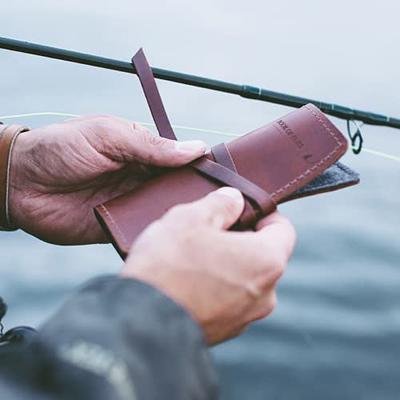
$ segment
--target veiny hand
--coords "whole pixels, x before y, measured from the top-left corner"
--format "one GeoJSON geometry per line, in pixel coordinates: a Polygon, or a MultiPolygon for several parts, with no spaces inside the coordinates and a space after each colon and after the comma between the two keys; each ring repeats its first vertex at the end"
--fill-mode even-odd
{"type": "Polygon", "coordinates": [[[137,124],[111,116],[95,116],[74,119],[23,133],[17,138],[13,153],[10,175],[10,211],[12,222],[29,233],[49,242],[63,244],[81,244],[105,242],[106,238],[94,216],[93,207],[103,202],[130,190],[140,184],[162,167],[172,167],[185,164],[204,154],[207,146],[201,141],[177,142],[154,136],[146,129],[137,124]]]}
{"type": "Polygon", "coordinates": [[[295,231],[289,221],[276,212],[259,222],[256,232],[238,232],[226,231],[238,218],[243,210],[244,202],[240,192],[232,188],[223,188],[195,202],[174,207],[163,217],[148,227],[135,242],[128,258],[121,272],[121,276],[134,278],[144,281],[158,288],[185,308],[202,327],[209,344],[214,344],[232,337],[242,332],[249,323],[265,317],[271,313],[275,305],[275,287],[284,270],[293,249],[295,241],[295,231]]]}

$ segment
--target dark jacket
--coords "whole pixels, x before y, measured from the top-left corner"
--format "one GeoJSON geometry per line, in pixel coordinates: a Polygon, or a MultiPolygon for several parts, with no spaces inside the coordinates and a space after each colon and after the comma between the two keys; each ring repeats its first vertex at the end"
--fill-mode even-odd
{"type": "Polygon", "coordinates": [[[31,399],[118,400],[165,399],[178,400],[217,399],[215,374],[202,333],[197,325],[180,306],[154,288],[141,282],[112,276],[96,278],[81,289],[42,327],[29,344],[25,346],[11,345],[0,347],[0,398],[4,400],[31,399]]]}

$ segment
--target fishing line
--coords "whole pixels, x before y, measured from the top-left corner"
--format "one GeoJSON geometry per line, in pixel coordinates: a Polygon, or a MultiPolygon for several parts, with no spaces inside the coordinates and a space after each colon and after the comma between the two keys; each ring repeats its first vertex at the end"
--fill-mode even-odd
{"type": "MultiPolygon", "coordinates": [[[[56,112],[37,112],[33,113],[29,113],[10,115],[0,116],[0,120],[15,119],[25,118],[32,117],[53,116],[60,117],[79,117],[82,115],[68,113],[56,112]]],[[[215,130],[213,130],[193,127],[181,125],[172,125],[174,129],[177,129],[210,134],[221,136],[236,138],[242,135],[215,130]]],[[[379,151],[373,149],[367,148],[363,146],[361,151],[371,155],[383,158],[400,163],[400,156],[398,156],[379,151]]],[[[155,127],[155,123],[141,122],[138,121],[138,123],[144,126],[155,127]]],[[[357,150],[359,146],[351,146],[353,150],[357,150]]]]}

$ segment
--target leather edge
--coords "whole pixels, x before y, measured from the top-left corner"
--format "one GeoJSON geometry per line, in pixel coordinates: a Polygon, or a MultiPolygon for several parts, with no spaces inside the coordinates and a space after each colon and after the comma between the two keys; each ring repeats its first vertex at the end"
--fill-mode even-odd
{"type": "Polygon", "coordinates": [[[123,235],[121,235],[119,226],[112,217],[110,213],[104,204],[100,204],[93,209],[96,218],[107,237],[122,259],[125,260],[129,251],[129,246],[126,241],[123,235]],[[111,229],[113,225],[116,229],[111,229]],[[121,245],[117,242],[120,241],[121,245]]]}

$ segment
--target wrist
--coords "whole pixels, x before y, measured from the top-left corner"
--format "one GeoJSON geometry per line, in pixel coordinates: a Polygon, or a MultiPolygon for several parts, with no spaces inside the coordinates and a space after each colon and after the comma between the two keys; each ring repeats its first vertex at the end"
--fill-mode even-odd
{"type": "MultiPolygon", "coordinates": [[[[199,326],[203,330],[199,316],[195,309],[196,307],[191,303],[194,297],[193,292],[188,285],[182,284],[185,280],[182,271],[177,271],[166,268],[160,268],[152,263],[142,265],[139,261],[135,266],[125,264],[119,275],[122,278],[138,281],[153,288],[161,293],[184,310],[199,326]]],[[[190,277],[186,276],[188,279],[190,282],[190,277]]]]}
{"type": "Polygon", "coordinates": [[[182,279],[176,278],[173,273],[160,274],[160,271],[150,271],[145,273],[138,268],[140,270],[135,272],[130,268],[123,268],[119,274],[119,278],[130,280],[153,289],[166,299],[184,312],[189,319],[193,321],[200,331],[205,342],[208,342],[207,333],[198,314],[194,308],[190,303],[191,291],[187,286],[183,284],[182,279]]]}

